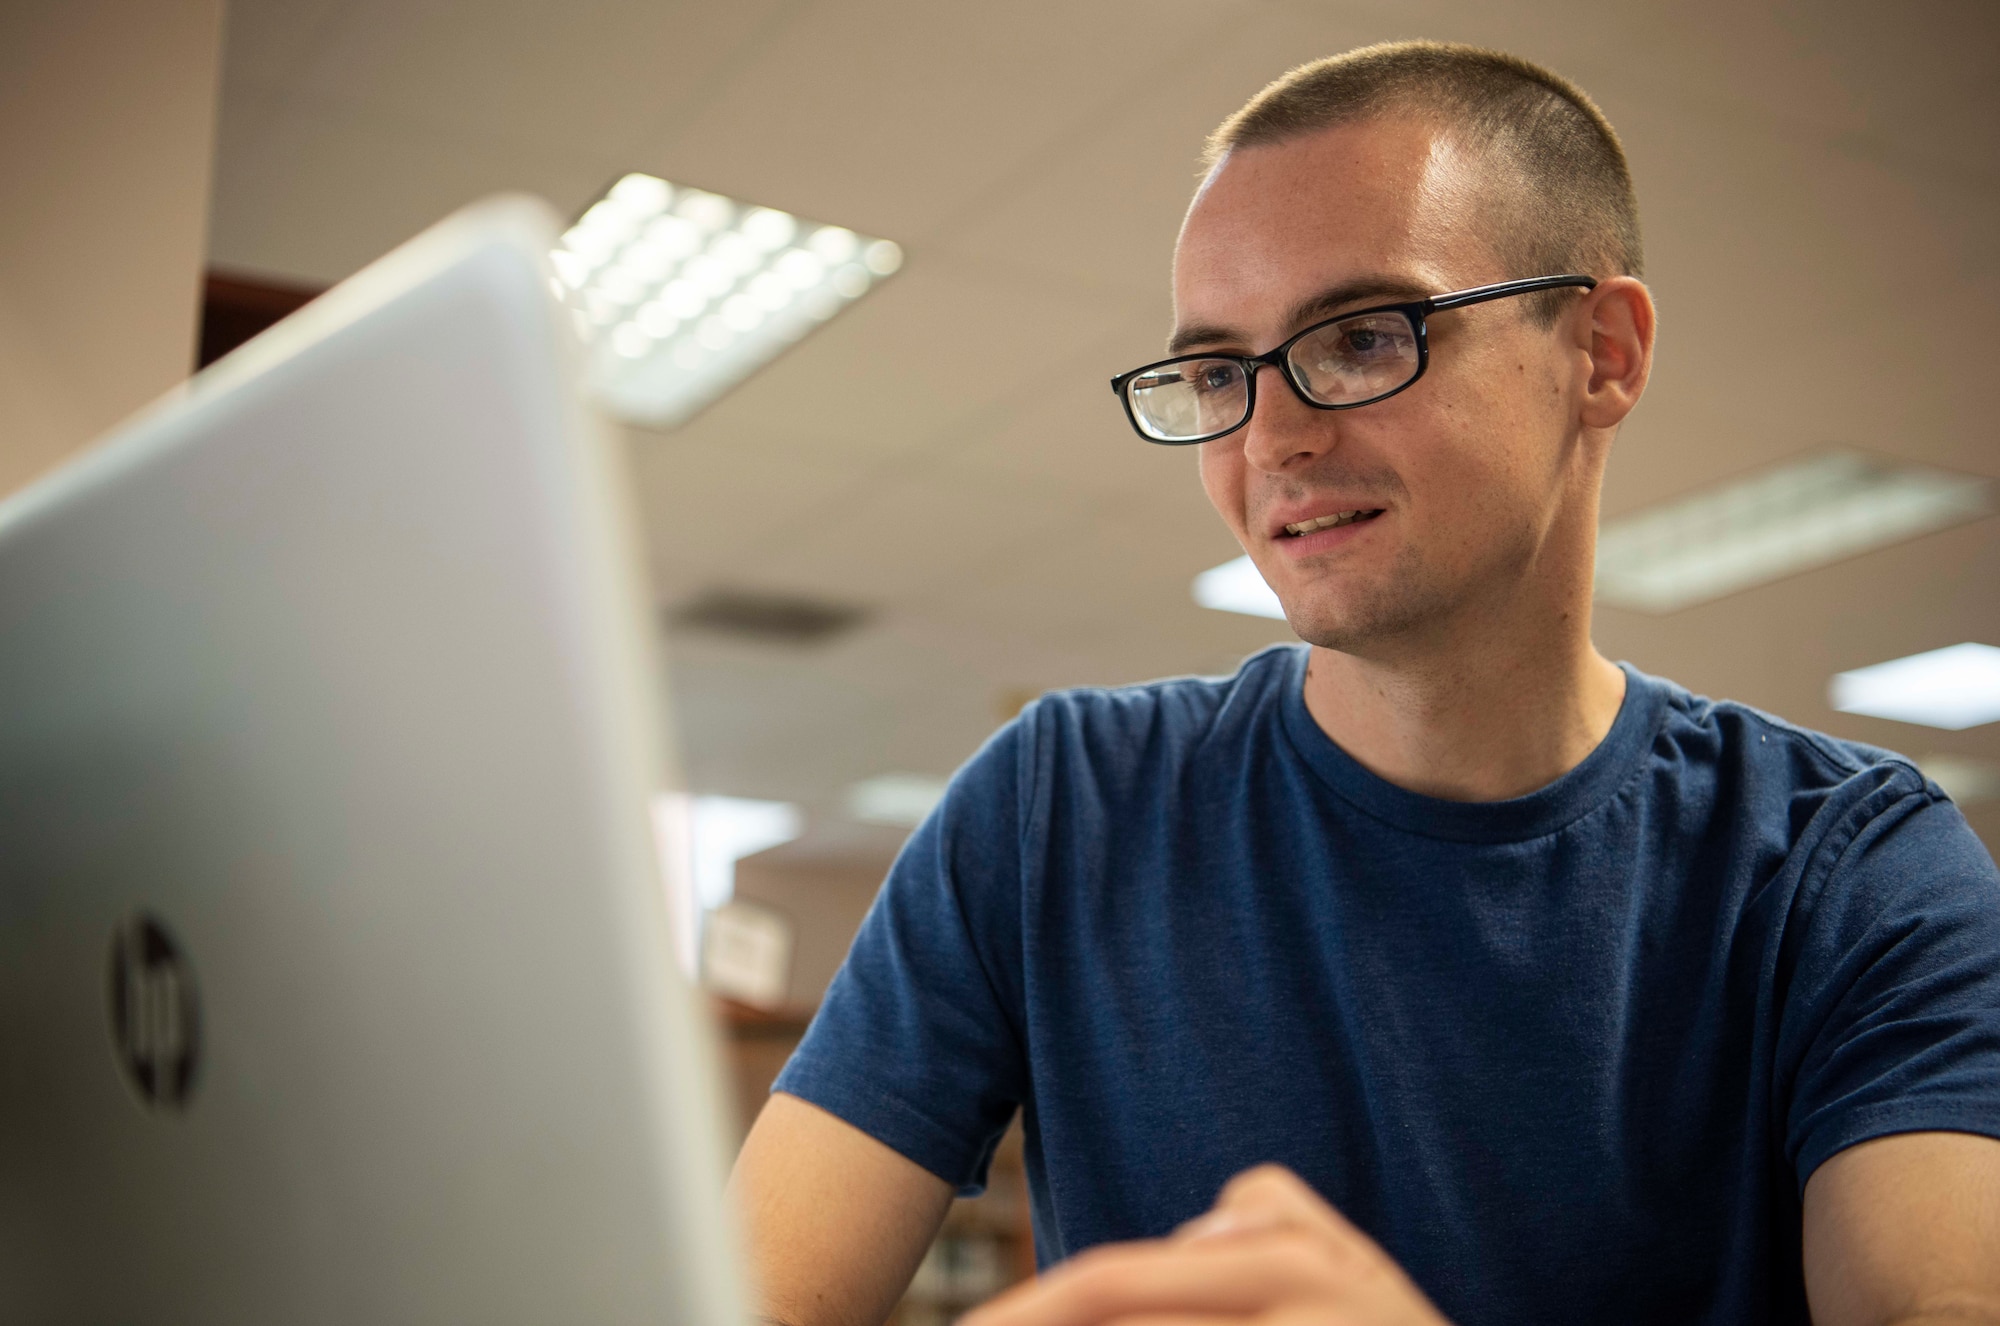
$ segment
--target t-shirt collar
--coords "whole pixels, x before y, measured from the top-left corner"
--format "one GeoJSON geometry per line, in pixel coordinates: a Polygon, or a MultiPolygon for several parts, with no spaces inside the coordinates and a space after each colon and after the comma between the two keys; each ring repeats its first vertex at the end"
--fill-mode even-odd
{"type": "Polygon", "coordinates": [[[1665,685],[1623,662],[1627,688],[1618,714],[1606,736],[1582,762],[1555,781],[1525,796],[1496,802],[1459,802],[1432,797],[1400,788],[1364,768],[1326,735],[1306,708],[1303,689],[1310,647],[1292,647],[1282,683],[1281,711],[1286,735],[1297,754],[1336,793],[1373,817],[1421,836],[1469,842],[1522,841],[1557,831],[1605,803],[1632,774],[1651,744],[1665,709],[1665,685]]]}

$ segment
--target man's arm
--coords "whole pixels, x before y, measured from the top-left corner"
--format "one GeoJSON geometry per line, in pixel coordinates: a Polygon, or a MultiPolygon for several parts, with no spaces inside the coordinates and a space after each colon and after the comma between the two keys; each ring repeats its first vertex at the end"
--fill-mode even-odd
{"type": "Polygon", "coordinates": [[[879,1326],[893,1309],[943,1220],[953,1195],[947,1182],[835,1116],[796,1097],[775,1092],[760,1113],[736,1162],[729,1187],[741,1217],[756,1314],[784,1326],[879,1326]]]}
{"type": "Polygon", "coordinates": [[[1804,1196],[1804,1275],[1815,1326],[2000,1325],[2000,1140],[1963,1133],[1921,1132],[1884,1137],[1858,1144],[1827,1159],[1809,1179],[1804,1196]]]}

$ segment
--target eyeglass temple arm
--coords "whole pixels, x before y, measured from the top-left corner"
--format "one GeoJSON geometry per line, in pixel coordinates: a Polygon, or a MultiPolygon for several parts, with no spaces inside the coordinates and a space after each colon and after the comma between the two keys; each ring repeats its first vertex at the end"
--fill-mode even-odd
{"type": "Polygon", "coordinates": [[[1598,283],[1595,278],[1582,274],[1566,274],[1515,280],[1465,290],[1423,301],[1428,311],[1441,311],[1524,293],[1548,289],[1571,287],[1591,289],[1598,283]]]}

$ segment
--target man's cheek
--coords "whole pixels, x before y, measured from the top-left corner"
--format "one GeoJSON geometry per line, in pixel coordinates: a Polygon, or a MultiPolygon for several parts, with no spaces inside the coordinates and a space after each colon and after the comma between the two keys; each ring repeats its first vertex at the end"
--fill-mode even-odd
{"type": "Polygon", "coordinates": [[[1198,464],[1199,476],[1206,496],[1227,527],[1241,539],[1247,526],[1246,494],[1241,471],[1240,454],[1233,466],[1227,454],[1218,454],[1210,450],[1219,444],[1208,443],[1201,446],[1198,464]]]}

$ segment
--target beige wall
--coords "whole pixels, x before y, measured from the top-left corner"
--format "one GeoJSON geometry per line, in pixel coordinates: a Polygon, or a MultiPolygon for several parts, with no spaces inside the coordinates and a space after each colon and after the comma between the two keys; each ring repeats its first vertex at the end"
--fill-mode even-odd
{"type": "Polygon", "coordinates": [[[214,143],[222,15],[222,0],[7,0],[0,4],[0,494],[12,491],[188,375],[193,363],[214,143]]]}

